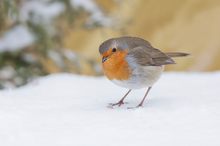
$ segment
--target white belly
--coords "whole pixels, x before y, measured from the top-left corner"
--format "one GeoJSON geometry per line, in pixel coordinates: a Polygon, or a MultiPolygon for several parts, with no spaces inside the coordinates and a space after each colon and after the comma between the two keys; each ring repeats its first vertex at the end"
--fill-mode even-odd
{"type": "Polygon", "coordinates": [[[137,66],[132,70],[132,74],[130,79],[128,80],[112,80],[114,83],[125,88],[132,89],[138,89],[146,87],[151,87],[160,77],[164,69],[164,66],[137,66]]]}

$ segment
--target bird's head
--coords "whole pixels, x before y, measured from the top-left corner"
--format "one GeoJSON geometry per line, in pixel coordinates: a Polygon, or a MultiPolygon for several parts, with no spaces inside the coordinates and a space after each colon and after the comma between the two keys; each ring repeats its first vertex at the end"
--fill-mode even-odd
{"type": "Polygon", "coordinates": [[[128,48],[127,42],[126,44],[124,41],[120,40],[120,38],[112,38],[114,39],[110,39],[105,41],[100,45],[99,50],[100,53],[102,57],[102,63],[106,62],[108,59],[114,56],[117,56],[123,53],[125,53],[128,48]]]}

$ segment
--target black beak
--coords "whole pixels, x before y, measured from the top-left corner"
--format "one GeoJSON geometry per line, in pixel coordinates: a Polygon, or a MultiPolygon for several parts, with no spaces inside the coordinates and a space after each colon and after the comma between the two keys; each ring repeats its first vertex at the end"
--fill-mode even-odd
{"type": "Polygon", "coordinates": [[[102,57],[102,63],[104,63],[107,59],[107,57],[102,57]]]}

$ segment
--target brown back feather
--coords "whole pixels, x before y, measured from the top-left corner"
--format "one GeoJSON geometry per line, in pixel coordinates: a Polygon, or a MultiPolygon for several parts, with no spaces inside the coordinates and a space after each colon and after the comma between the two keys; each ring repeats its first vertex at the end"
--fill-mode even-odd
{"type": "Polygon", "coordinates": [[[152,47],[140,46],[138,47],[137,47],[129,49],[128,55],[134,57],[136,59],[137,63],[143,66],[159,66],[169,64],[175,64],[174,60],[172,60],[172,58],[168,56],[164,53],[157,49],[156,49],[152,47]]]}

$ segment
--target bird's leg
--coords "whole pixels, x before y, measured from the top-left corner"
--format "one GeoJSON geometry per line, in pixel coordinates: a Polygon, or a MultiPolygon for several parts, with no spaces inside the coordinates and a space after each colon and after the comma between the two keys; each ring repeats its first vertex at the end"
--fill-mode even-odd
{"type": "Polygon", "coordinates": [[[146,92],[144,97],[140,103],[135,107],[129,107],[129,109],[137,108],[142,107],[145,100],[148,94],[152,87],[149,87],[146,92]]]}
{"type": "Polygon", "coordinates": [[[115,105],[122,106],[120,105],[124,104],[124,100],[131,91],[131,88],[123,97],[119,102],[115,103],[112,104],[111,102],[110,106],[117,106],[115,105]]]}

